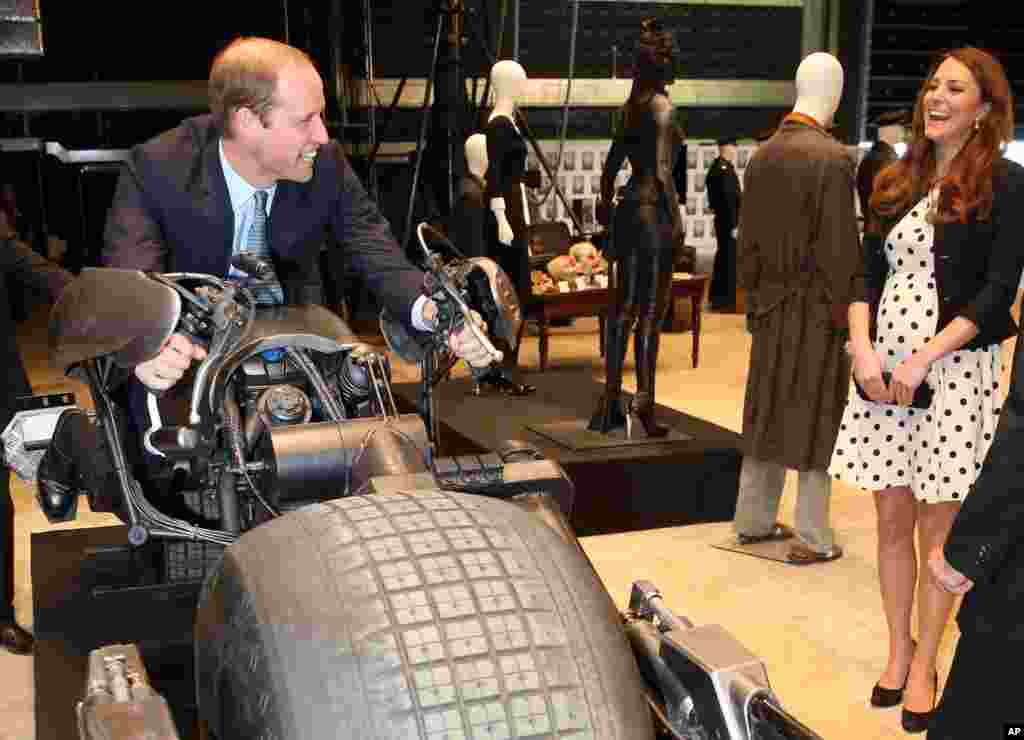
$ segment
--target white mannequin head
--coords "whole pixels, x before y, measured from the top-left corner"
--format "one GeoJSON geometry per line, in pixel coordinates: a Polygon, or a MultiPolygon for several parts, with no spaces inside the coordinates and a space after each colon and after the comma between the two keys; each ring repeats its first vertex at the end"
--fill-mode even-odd
{"type": "Polygon", "coordinates": [[[495,97],[496,107],[505,101],[514,105],[519,103],[523,97],[525,90],[525,83],[528,79],[524,68],[517,62],[513,60],[501,60],[492,67],[490,76],[491,86],[495,97]]]}
{"type": "Polygon", "coordinates": [[[816,52],[807,56],[798,67],[795,80],[797,99],[793,110],[811,117],[824,127],[830,126],[833,117],[839,105],[844,83],[844,74],[842,66],[833,55],[823,52],[816,52]]]}
{"type": "Polygon", "coordinates": [[[478,133],[470,136],[465,143],[465,157],[467,169],[473,174],[483,180],[489,164],[487,153],[487,146],[486,135],[478,133]]]}

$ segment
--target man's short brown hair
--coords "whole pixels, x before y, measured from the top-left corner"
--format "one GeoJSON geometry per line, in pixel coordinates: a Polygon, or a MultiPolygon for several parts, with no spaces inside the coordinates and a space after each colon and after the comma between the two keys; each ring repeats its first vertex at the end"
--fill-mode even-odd
{"type": "Polygon", "coordinates": [[[217,125],[225,137],[231,137],[231,119],[235,111],[241,108],[250,108],[266,124],[267,116],[275,103],[274,96],[279,71],[288,65],[305,63],[315,66],[307,54],[296,48],[271,39],[256,37],[240,37],[232,42],[217,54],[212,63],[208,86],[209,104],[217,125]]]}

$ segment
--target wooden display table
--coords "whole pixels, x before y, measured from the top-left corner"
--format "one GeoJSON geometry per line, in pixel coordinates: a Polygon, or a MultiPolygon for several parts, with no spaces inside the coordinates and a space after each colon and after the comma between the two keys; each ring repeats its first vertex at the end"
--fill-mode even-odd
{"type": "MultiPolygon", "coordinates": [[[[524,319],[538,322],[539,337],[540,371],[547,369],[549,330],[550,322],[555,319],[599,316],[599,355],[604,357],[605,331],[605,315],[609,298],[607,288],[589,288],[569,292],[538,295],[524,309],[524,319]]],[[[705,289],[709,276],[704,274],[674,273],[671,291],[671,301],[688,297],[692,300],[693,316],[692,328],[693,334],[693,345],[692,356],[693,366],[697,368],[699,357],[699,340],[701,320],[701,311],[705,289]]]]}

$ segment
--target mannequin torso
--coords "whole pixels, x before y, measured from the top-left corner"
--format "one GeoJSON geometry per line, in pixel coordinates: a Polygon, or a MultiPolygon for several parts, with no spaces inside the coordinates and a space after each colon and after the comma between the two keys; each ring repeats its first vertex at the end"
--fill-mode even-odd
{"type": "MultiPolygon", "coordinates": [[[[674,165],[683,145],[682,132],[673,119],[671,103],[663,91],[651,91],[650,95],[639,95],[628,101],[622,109],[624,121],[623,130],[613,143],[602,174],[602,200],[607,204],[613,199],[615,178],[627,156],[633,169],[623,196],[624,204],[656,204],[666,209],[673,226],[673,239],[664,244],[660,239],[649,246],[671,249],[675,242],[682,239],[683,233],[673,172],[674,165]]],[[[615,253],[620,254],[621,250],[616,246],[615,253]]]]}
{"type": "Polygon", "coordinates": [[[490,206],[498,224],[498,240],[508,246],[517,238],[525,238],[525,228],[529,223],[529,212],[522,180],[525,173],[528,153],[525,141],[515,123],[516,108],[523,95],[527,76],[523,67],[513,60],[501,60],[492,67],[490,78],[495,98],[494,106],[484,130],[487,140],[487,154],[490,165],[487,178],[489,184],[490,206]]]}

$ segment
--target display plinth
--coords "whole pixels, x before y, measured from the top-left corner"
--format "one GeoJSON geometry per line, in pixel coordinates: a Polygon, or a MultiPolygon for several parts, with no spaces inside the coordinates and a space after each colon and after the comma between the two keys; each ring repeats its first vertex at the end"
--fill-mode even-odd
{"type": "Polygon", "coordinates": [[[579,451],[644,444],[662,444],[667,442],[689,441],[692,437],[673,428],[669,428],[665,436],[660,437],[628,436],[626,428],[618,428],[605,433],[593,431],[588,428],[589,422],[586,418],[542,424],[526,424],[528,430],[549,439],[570,450],[579,451]]]}
{"type": "MultiPolygon", "coordinates": [[[[589,377],[589,372],[578,368],[553,370],[523,378],[537,386],[537,393],[523,397],[470,395],[471,382],[467,377],[439,383],[434,393],[439,423],[439,455],[447,456],[496,450],[509,439],[527,441],[538,453],[561,464],[575,484],[576,495],[571,522],[579,536],[698,523],[731,520],[734,515],[742,456],[739,434],[665,406],[656,405],[656,420],[686,438],[644,439],[642,444],[621,444],[584,449],[568,448],[531,429],[554,424],[587,423],[604,388],[589,377]]],[[[396,384],[396,398],[405,410],[414,410],[420,392],[418,383],[396,384]]]]}

